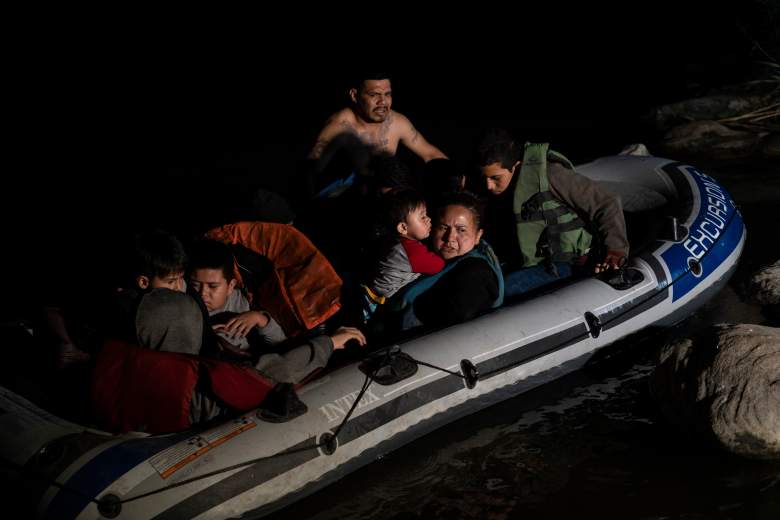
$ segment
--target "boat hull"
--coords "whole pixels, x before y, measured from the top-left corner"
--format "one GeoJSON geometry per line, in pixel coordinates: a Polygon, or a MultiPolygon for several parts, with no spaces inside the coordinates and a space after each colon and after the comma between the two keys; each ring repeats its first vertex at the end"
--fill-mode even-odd
{"type": "MultiPolygon", "coordinates": [[[[458,373],[463,359],[473,364],[481,376],[473,388],[462,378],[422,364],[414,375],[391,385],[370,384],[361,392],[367,377],[356,363],[334,370],[301,389],[300,396],[310,411],[288,423],[264,423],[251,413],[208,430],[163,436],[108,436],[63,423],[46,435],[40,435],[25,453],[16,455],[16,462],[81,492],[81,496],[52,486],[40,495],[39,515],[54,518],[103,518],[97,504],[84,497],[115,497],[122,502],[118,518],[218,518],[264,515],[320,488],[384,454],[432,430],[489,405],[527,391],[581,368],[600,349],[632,334],[677,323],[709,300],[730,279],[743,249],[746,235],[742,217],[726,191],[713,179],[690,166],[659,158],[611,157],[577,168],[581,173],[618,190],[628,211],[640,212],[663,202],[674,202],[673,236],[657,235],[627,266],[636,276],[633,284],[625,288],[606,278],[585,278],[527,300],[508,305],[471,321],[408,340],[399,346],[407,356],[458,373]],[[54,473],[40,454],[41,448],[70,447],[80,435],[91,435],[95,442],[54,473]],[[331,445],[324,441],[338,431],[338,436],[331,445]]],[[[36,413],[18,397],[17,406],[36,413]]],[[[0,421],[12,422],[12,413],[0,417],[0,421]]],[[[42,431],[47,420],[39,418],[42,431]]]]}

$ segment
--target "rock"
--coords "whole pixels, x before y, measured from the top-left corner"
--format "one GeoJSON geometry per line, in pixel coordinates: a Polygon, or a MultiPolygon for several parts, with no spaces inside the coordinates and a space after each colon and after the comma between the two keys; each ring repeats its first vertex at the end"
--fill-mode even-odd
{"type": "Polygon", "coordinates": [[[660,351],[659,362],[651,378],[651,389],[664,415],[687,432],[702,435],[717,442],[731,452],[745,457],[765,459],[780,459],[780,329],[750,324],[714,326],[696,337],[682,339],[664,346],[660,351]]]}
{"type": "Polygon", "coordinates": [[[696,121],[674,127],[664,136],[664,140],[660,145],[664,152],[671,156],[681,155],[686,156],[706,155],[710,159],[719,159],[724,160],[745,158],[754,155],[758,149],[763,136],[759,134],[750,132],[733,130],[715,121],[696,121]]]}
{"type": "Polygon", "coordinates": [[[780,304],[780,259],[774,263],[764,267],[755,273],[748,282],[747,293],[748,297],[751,301],[761,305],[776,305],[780,304]]]}
{"type": "Polygon", "coordinates": [[[647,157],[651,155],[649,151],[646,146],[642,143],[635,143],[625,146],[617,155],[625,155],[647,157]]]}
{"type": "Polygon", "coordinates": [[[690,121],[715,120],[737,116],[767,106],[769,102],[767,96],[759,95],[742,96],[728,95],[715,95],[696,98],[657,107],[647,116],[659,130],[666,130],[676,125],[690,121]]]}
{"type": "Polygon", "coordinates": [[[776,159],[780,158],[780,134],[776,133],[771,134],[765,138],[761,146],[763,155],[768,158],[776,159]]]}

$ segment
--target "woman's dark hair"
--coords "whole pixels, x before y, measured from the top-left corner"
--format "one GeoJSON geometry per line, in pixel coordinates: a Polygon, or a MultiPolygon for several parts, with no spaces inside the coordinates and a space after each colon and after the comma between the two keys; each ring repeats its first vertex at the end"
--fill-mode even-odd
{"type": "Polygon", "coordinates": [[[234,278],[234,257],[229,245],[215,240],[207,239],[203,239],[194,243],[191,248],[190,270],[201,269],[220,269],[228,282],[234,278]]]}
{"type": "Polygon", "coordinates": [[[467,209],[471,212],[475,222],[476,230],[481,229],[481,224],[483,219],[484,203],[482,199],[473,193],[468,191],[445,194],[440,200],[438,207],[437,216],[442,209],[448,206],[458,205],[467,209]]]}
{"type": "Polygon", "coordinates": [[[522,159],[523,150],[509,134],[506,130],[498,128],[492,128],[483,132],[479,138],[475,154],[477,162],[477,167],[486,166],[491,164],[498,163],[504,168],[511,169],[517,161],[522,159]]]}

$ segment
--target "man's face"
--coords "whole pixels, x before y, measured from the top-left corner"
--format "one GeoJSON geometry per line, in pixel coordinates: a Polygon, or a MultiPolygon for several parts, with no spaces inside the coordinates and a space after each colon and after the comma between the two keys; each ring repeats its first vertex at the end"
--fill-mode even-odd
{"type": "Polygon", "coordinates": [[[190,283],[192,287],[201,297],[209,312],[219,309],[225,305],[228,297],[233,291],[236,283],[235,279],[228,282],[221,269],[212,269],[205,268],[201,269],[194,269],[190,277],[190,283]]]}
{"type": "Polygon", "coordinates": [[[392,93],[390,80],[385,79],[383,80],[370,80],[364,81],[360,89],[351,91],[353,99],[357,105],[358,110],[361,116],[369,122],[380,123],[385,121],[389,115],[392,103],[392,93]]]}
{"type": "Polygon", "coordinates": [[[510,183],[516,169],[519,163],[519,161],[510,169],[506,169],[498,162],[479,167],[481,174],[485,182],[486,188],[492,195],[498,195],[504,192],[510,183]]]}

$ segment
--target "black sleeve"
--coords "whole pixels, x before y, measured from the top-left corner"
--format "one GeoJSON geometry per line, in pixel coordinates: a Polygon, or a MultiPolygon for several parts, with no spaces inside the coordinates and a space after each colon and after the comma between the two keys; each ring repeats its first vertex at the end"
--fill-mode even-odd
{"type": "Polygon", "coordinates": [[[143,293],[133,288],[117,291],[100,310],[103,332],[106,338],[119,339],[132,344],[138,343],[136,327],[136,315],[143,293]]]}
{"type": "Polygon", "coordinates": [[[414,311],[419,320],[427,326],[442,327],[466,321],[491,308],[498,295],[498,283],[495,273],[483,259],[475,258],[469,258],[462,261],[445,275],[430,289],[418,297],[414,304],[414,311]]]}

